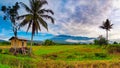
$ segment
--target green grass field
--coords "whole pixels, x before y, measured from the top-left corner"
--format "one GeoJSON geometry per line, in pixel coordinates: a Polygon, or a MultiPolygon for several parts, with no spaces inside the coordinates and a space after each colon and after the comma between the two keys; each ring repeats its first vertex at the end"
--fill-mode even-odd
{"type": "MultiPolygon", "coordinates": [[[[119,59],[120,61],[120,54],[109,54],[107,50],[107,49],[104,48],[104,47],[92,45],[75,45],[77,46],[71,45],[58,45],[56,46],[33,46],[32,53],[33,51],[33,55],[31,57],[27,56],[19,55],[15,56],[10,54],[0,54],[0,68],[108,68],[106,67],[111,68],[117,68],[117,67],[119,68],[120,64],[119,59]],[[105,66],[103,67],[100,66],[105,66]]],[[[4,52],[11,47],[7,46],[0,46],[0,49],[3,49],[4,52]]]]}

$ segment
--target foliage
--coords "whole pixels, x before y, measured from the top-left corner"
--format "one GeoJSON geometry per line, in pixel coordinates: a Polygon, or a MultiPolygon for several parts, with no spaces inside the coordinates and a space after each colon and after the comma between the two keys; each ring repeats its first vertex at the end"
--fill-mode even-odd
{"type": "Polygon", "coordinates": [[[0,53],[2,53],[2,49],[0,49],[0,53]]]}
{"type": "Polygon", "coordinates": [[[108,20],[110,19],[106,19],[105,23],[104,21],[103,24],[103,25],[99,27],[106,30],[106,35],[107,45],[108,43],[108,30],[109,32],[111,28],[112,29],[113,24],[110,24],[112,23],[108,20]]]}
{"type": "Polygon", "coordinates": [[[9,54],[9,50],[7,49],[3,49],[1,53],[2,54],[9,54]]]}
{"type": "Polygon", "coordinates": [[[120,45],[111,45],[107,48],[109,53],[120,53],[120,45]]]}
{"type": "Polygon", "coordinates": [[[12,29],[14,33],[14,36],[17,37],[17,32],[19,28],[19,24],[17,22],[17,17],[19,16],[18,11],[20,7],[18,4],[18,2],[16,2],[15,5],[11,6],[6,7],[8,6],[2,6],[1,8],[1,12],[2,10],[5,14],[3,18],[4,20],[9,19],[10,19],[12,26],[13,29],[12,29]]]}
{"type": "Polygon", "coordinates": [[[0,68],[12,68],[10,66],[6,65],[0,64],[0,68]]]}
{"type": "Polygon", "coordinates": [[[46,41],[45,39],[44,45],[49,46],[50,45],[54,45],[55,43],[51,40],[47,39],[46,41]]]}
{"type": "Polygon", "coordinates": [[[118,44],[118,42],[114,41],[113,44],[118,44]]]}
{"type": "MultiPolygon", "coordinates": [[[[111,66],[119,66],[116,64],[119,64],[120,66],[119,61],[119,54],[118,56],[115,54],[109,54],[107,51],[107,49],[103,49],[101,46],[89,45],[81,45],[77,46],[73,45],[73,46],[68,45],[60,46],[62,45],[59,45],[55,46],[33,46],[33,54],[35,54],[30,57],[25,55],[26,56],[20,55],[14,56],[10,54],[0,54],[0,64],[4,65],[8,65],[11,68],[47,68],[45,67],[52,68],[68,68],[70,67],[79,68],[83,67],[81,68],[99,67],[100,65],[100,68],[105,68],[104,66],[108,65],[108,68],[111,66]]],[[[4,50],[2,47],[0,48],[4,50]]],[[[113,67],[111,68],[115,68],[117,67],[113,67]]]]}
{"type": "Polygon", "coordinates": [[[32,28],[31,43],[30,52],[31,54],[32,47],[33,35],[34,37],[35,33],[39,33],[37,32],[41,31],[41,26],[39,25],[41,25],[46,29],[48,30],[48,25],[45,20],[45,19],[49,19],[53,24],[54,22],[54,21],[53,17],[48,14],[45,13],[49,13],[53,15],[54,14],[52,10],[48,9],[43,9],[42,7],[47,4],[48,4],[46,0],[29,0],[29,5],[28,7],[25,3],[21,2],[20,3],[23,8],[25,8],[25,10],[27,13],[27,14],[19,16],[18,18],[19,20],[22,19],[22,22],[20,23],[20,27],[22,27],[28,24],[27,33],[29,29],[32,28]]]}
{"type": "Polygon", "coordinates": [[[106,45],[107,43],[107,41],[103,36],[99,36],[98,39],[95,39],[94,42],[95,45],[106,45]]]}
{"type": "Polygon", "coordinates": [[[0,42],[0,46],[6,46],[10,45],[10,42],[0,42]]]}
{"type": "Polygon", "coordinates": [[[107,57],[107,54],[103,53],[95,53],[95,55],[96,57],[105,58],[107,57]]]}

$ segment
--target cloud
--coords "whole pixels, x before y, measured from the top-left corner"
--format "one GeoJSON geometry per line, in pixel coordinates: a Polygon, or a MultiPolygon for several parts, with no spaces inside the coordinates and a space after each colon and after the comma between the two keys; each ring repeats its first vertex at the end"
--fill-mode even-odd
{"type": "MultiPolygon", "coordinates": [[[[55,16],[56,20],[56,24],[53,26],[51,27],[50,25],[50,32],[54,34],[66,34],[80,36],[80,35],[85,36],[95,37],[99,35],[100,34],[101,34],[105,33],[103,32],[99,29],[99,27],[106,18],[108,18],[108,17],[111,12],[112,4],[111,6],[112,2],[111,0],[94,0],[96,1],[88,0],[69,0],[64,3],[66,4],[61,3],[64,1],[60,0],[59,5],[57,1],[56,4],[53,5],[57,5],[55,6],[60,7],[62,8],[56,8],[52,7],[54,11],[56,14],[55,16]],[[101,31],[101,33],[99,32],[101,31]]],[[[52,2],[53,2],[53,0],[49,0],[52,2]]]]}
{"type": "Polygon", "coordinates": [[[77,43],[81,42],[79,41],[81,40],[76,40],[68,39],[64,41],[68,42],[77,43]]]}
{"type": "Polygon", "coordinates": [[[79,42],[84,43],[89,43],[93,42],[94,39],[86,40],[78,40],[68,39],[64,41],[74,43],[81,43],[79,42]]]}
{"type": "MultiPolygon", "coordinates": [[[[119,24],[120,20],[119,21],[120,15],[120,0],[46,0],[48,1],[48,5],[47,5],[43,8],[48,8],[53,10],[55,14],[53,17],[55,18],[55,23],[54,25],[49,22],[51,21],[47,21],[48,23],[49,31],[47,32],[42,26],[42,31],[39,33],[50,33],[54,35],[64,34],[78,36],[83,36],[94,37],[98,37],[100,35],[104,35],[105,37],[105,31],[99,28],[100,25],[102,25],[102,22],[106,20],[108,17],[110,20],[112,24],[113,22],[113,28],[109,34],[109,39],[111,40],[115,40],[113,39],[119,38],[120,33],[119,32],[120,28],[119,24]]],[[[3,4],[9,5],[10,4],[14,4],[11,2],[15,2],[20,0],[12,0],[13,1],[2,0],[0,3],[3,4]]],[[[27,4],[28,4],[28,0],[21,0],[19,1],[23,2],[27,4]]],[[[27,13],[22,9],[20,10],[20,14],[25,13],[27,13]]],[[[25,25],[25,27],[20,30],[25,32],[27,27],[25,25]]],[[[31,31],[32,30],[28,31],[31,32],[31,31]]]]}

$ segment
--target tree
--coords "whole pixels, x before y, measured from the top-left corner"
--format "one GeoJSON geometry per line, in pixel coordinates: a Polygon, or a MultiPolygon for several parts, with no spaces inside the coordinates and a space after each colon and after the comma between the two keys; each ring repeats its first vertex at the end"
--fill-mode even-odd
{"type": "Polygon", "coordinates": [[[20,7],[19,6],[18,2],[16,2],[14,6],[10,6],[6,7],[8,6],[2,6],[1,8],[1,12],[2,10],[5,14],[3,18],[5,20],[10,19],[12,25],[12,29],[14,33],[14,36],[17,37],[17,32],[19,28],[19,24],[17,22],[17,17],[19,16],[18,11],[20,7]]]}
{"type": "Polygon", "coordinates": [[[106,39],[101,35],[96,39],[94,40],[94,44],[97,45],[106,45],[108,43],[106,39]]]}
{"type": "Polygon", "coordinates": [[[107,20],[104,22],[103,21],[103,25],[99,27],[106,30],[106,39],[108,43],[108,30],[109,32],[111,28],[112,29],[113,24],[110,23],[109,19],[105,19],[107,20]]]}
{"type": "Polygon", "coordinates": [[[113,44],[118,44],[118,42],[114,41],[113,44]]]}
{"type": "Polygon", "coordinates": [[[51,40],[47,39],[46,41],[45,39],[44,45],[49,46],[50,45],[54,45],[55,43],[51,40]]]}
{"type": "Polygon", "coordinates": [[[51,13],[53,15],[54,14],[52,10],[48,9],[42,9],[42,7],[46,4],[48,4],[46,0],[29,0],[29,4],[30,2],[29,6],[28,6],[22,2],[20,2],[21,6],[25,8],[25,9],[28,13],[29,14],[22,15],[17,18],[20,19],[24,20],[20,23],[20,27],[22,27],[26,25],[28,25],[27,31],[27,33],[30,28],[32,29],[31,38],[30,55],[31,54],[32,46],[33,36],[36,35],[34,34],[39,32],[37,31],[41,31],[41,29],[40,25],[42,25],[44,28],[48,30],[48,26],[45,20],[46,19],[52,20],[51,21],[53,24],[54,22],[53,16],[52,18],[50,15],[49,15],[45,13],[51,13]]]}
{"type": "MultiPolygon", "coordinates": [[[[19,29],[19,24],[17,22],[17,17],[19,16],[18,11],[20,7],[17,1],[15,4],[16,5],[10,6],[6,7],[8,6],[2,6],[1,8],[1,12],[2,10],[5,14],[3,18],[4,20],[8,20],[9,19],[11,21],[12,27],[13,32],[15,37],[17,37],[17,32],[19,29]]],[[[14,46],[15,50],[14,53],[16,53],[16,46],[17,48],[16,41],[14,46]]]]}

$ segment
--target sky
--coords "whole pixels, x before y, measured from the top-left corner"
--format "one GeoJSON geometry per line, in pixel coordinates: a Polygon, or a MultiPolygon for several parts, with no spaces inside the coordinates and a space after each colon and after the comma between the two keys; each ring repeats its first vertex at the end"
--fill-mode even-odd
{"type": "MultiPolygon", "coordinates": [[[[48,5],[46,5],[42,8],[51,9],[53,10],[55,14],[54,13],[55,24],[52,24],[49,20],[48,22],[47,20],[48,24],[49,31],[45,30],[42,26],[42,31],[38,33],[38,34],[34,36],[34,40],[43,40],[51,38],[54,36],[59,35],[65,35],[78,36],[93,37],[95,38],[99,36],[99,35],[103,35],[105,38],[106,32],[105,34],[105,30],[99,28],[106,19],[109,19],[113,25],[113,30],[112,28],[109,32],[109,39],[112,41],[116,41],[120,42],[120,0],[46,0],[48,1],[48,5]]],[[[0,11],[0,39],[8,40],[13,34],[11,25],[9,21],[4,21],[3,18],[4,13],[0,11]]],[[[23,2],[28,5],[29,5],[29,0],[0,0],[0,8],[3,5],[9,6],[14,4],[16,2],[23,2]]],[[[26,26],[22,28],[18,31],[18,36],[20,37],[24,37],[28,39],[32,38],[31,37],[31,29],[27,34],[26,31],[27,26],[26,26]]],[[[22,8],[19,11],[19,13],[20,15],[28,13],[22,8]]]]}

